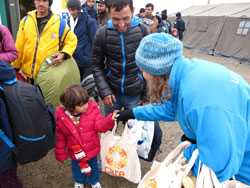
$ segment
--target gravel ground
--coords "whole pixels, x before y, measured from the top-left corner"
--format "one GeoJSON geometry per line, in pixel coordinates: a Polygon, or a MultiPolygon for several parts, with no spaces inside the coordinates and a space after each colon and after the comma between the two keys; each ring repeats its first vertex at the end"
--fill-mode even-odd
{"type": "MultiPolygon", "coordinates": [[[[40,161],[21,166],[19,166],[18,171],[19,176],[23,182],[25,188],[68,188],[73,187],[73,183],[71,177],[70,162],[68,161],[62,165],[55,160],[53,150],[47,156],[40,161]]],[[[161,146],[156,156],[156,160],[160,161],[164,159],[169,152],[176,146],[179,140],[182,133],[178,126],[178,124],[174,122],[175,123],[161,123],[161,127],[163,132],[163,137],[161,146]]],[[[185,55],[188,57],[195,57],[205,59],[219,63],[224,65],[236,72],[240,74],[250,83],[250,68],[249,64],[242,64],[235,60],[226,58],[211,56],[198,52],[189,50],[185,50],[185,55]]],[[[103,188],[136,188],[136,185],[131,183],[127,181],[122,178],[115,178],[103,173],[101,181],[103,188]]],[[[144,174],[150,169],[151,163],[142,161],[141,160],[142,172],[144,174]]]]}

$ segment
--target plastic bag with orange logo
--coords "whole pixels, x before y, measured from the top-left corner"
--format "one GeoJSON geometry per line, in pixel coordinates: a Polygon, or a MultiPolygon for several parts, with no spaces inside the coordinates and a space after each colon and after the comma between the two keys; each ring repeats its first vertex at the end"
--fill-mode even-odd
{"type": "Polygon", "coordinates": [[[130,181],[134,183],[139,183],[141,179],[141,168],[139,159],[137,153],[137,149],[135,141],[135,139],[129,139],[130,136],[128,132],[128,128],[126,125],[122,135],[123,136],[115,135],[115,131],[117,127],[117,124],[113,129],[113,130],[101,135],[101,153],[102,171],[103,171],[110,175],[115,176],[123,177],[130,181]]]}

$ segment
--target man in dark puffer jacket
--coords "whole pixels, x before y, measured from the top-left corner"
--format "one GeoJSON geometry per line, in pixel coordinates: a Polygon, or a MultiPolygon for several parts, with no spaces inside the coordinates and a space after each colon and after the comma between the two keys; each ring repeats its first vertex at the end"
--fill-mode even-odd
{"type": "Polygon", "coordinates": [[[102,98],[105,106],[105,114],[113,110],[118,110],[122,108],[129,109],[131,108],[140,102],[142,96],[145,95],[145,82],[139,69],[135,63],[135,52],[142,38],[149,33],[149,29],[144,25],[140,23],[139,19],[133,16],[133,4],[132,0],[109,0],[107,3],[108,10],[111,18],[106,25],[102,27],[97,31],[93,46],[92,62],[95,81],[99,90],[101,98],[102,98]]]}

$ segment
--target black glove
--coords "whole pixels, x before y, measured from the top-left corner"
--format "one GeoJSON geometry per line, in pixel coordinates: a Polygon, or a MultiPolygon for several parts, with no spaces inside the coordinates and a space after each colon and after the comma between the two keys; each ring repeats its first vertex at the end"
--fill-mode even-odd
{"type": "Polygon", "coordinates": [[[123,123],[128,121],[130,119],[135,119],[134,115],[132,110],[124,110],[126,111],[121,111],[117,112],[116,117],[115,117],[118,122],[120,121],[124,122],[123,123]]]}

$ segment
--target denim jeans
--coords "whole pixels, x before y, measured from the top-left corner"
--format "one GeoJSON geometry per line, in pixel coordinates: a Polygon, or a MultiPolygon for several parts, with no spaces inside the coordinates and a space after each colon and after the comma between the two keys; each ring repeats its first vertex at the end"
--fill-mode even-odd
{"type": "Polygon", "coordinates": [[[137,106],[140,101],[141,97],[142,96],[133,96],[119,95],[114,96],[116,97],[116,101],[114,103],[112,107],[104,105],[104,114],[106,115],[114,111],[115,110],[121,110],[119,109],[124,108],[126,110],[132,109],[133,107],[137,106]]]}

